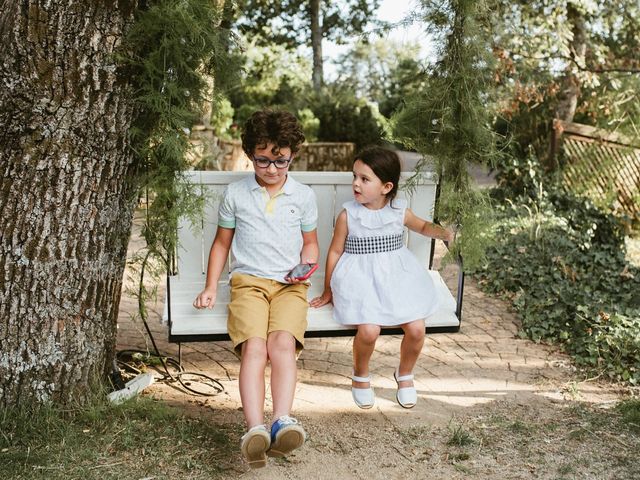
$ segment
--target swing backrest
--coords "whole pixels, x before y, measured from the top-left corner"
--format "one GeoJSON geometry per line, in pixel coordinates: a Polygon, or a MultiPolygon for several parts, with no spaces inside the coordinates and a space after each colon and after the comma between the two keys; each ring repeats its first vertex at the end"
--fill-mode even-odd
{"type": "MultiPolygon", "coordinates": [[[[176,253],[176,271],[168,277],[165,316],[169,321],[169,340],[177,342],[227,339],[226,321],[229,296],[228,269],[223,272],[218,290],[218,300],[213,310],[196,310],[191,303],[204,286],[209,251],[217,228],[217,217],[219,200],[227,184],[241,179],[252,172],[194,171],[188,173],[188,180],[200,186],[207,199],[203,217],[194,224],[186,218],[180,219],[178,234],[180,244],[176,253]]],[[[342,203],[352,199],[351,172],[290,172],[294,179],[311,187],[315,192],[318,204],[318,236],[320,251],[320,267],[312,278],[312,286],[309,291],[309,299],[321,293],[324,281],[324,270],[327,250],[331,240],[335,219],[342,209],[342,203]]],[[[408,199],[410,208],[419,216],[428,220],[432,220],[437,184],[433,175],[428,173],[423,175],[410,192],[400,189],[399,197],[408,199]]],[[[333,322],[330,305],[319,309],[310,309],[307,336],[349,335],[353,333],[352,327],[348,328],[333,322]]],[[[431,321],[431,328],[458,329],[459,321],[455,314],[456,302],[437,272],[431,271],[443,296],[445,308],[442,315],[436,314],[431,321]]],[[[429,268],[432,245],[432,240],[413,232],[407,232],[405,238],[408,248],[429,268]]],[[[404,182],[412,173],[403,173],[404,182]]]]}

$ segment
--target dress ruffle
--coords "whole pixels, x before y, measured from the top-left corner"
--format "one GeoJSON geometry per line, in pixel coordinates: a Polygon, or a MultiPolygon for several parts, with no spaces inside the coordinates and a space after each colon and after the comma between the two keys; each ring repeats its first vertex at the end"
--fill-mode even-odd
{"type": "Polygon", "coordinates": [[[406,199],[393,199],[393,207],[389,204],[380,209],[374,210],[368,208],[354,201],[345,202],[343,206],[353,218],[358,220],[362,226],[369,228],[375,228],[383,225],[387,225],[392,223],[397,220],[398,210],[404,211],[407,207],[407,203],[406,199]]]}

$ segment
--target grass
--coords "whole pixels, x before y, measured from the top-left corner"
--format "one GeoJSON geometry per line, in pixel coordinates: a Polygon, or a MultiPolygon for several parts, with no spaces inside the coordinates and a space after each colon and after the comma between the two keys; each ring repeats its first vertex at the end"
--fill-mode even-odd
{"type": "Polygon", "coordinates": [[[239,464],[236,446],[240,425],[219,426],[205,420],[186,417],[177,410],[147,397],[140,397],[115,407],[105,401],[96,401],[82,408],[63,410],[50,407],[41,407],[37,410],[15,409],[0,410],[0,478],[8,480],[19,479],[139,479],[144,477],[193,479],[224,478],[228,476],[228,471],[239,464]]]}
{"type": "Polygon", "coordinates": [[[640,432],[640,399],[636,398],[637,399],[631,399],[621,403],[617,407],[618,412],[622,415],[622,423],[626,425],[630,429],[636,432],[640,432]]]}
{"type": "Polygon", "coordinates": [[[474,440],[470,433],[461,425],[450,425],[450,431],[451,433],[446,445],[453,446],[464,447],[473,444],[474,440]]]}

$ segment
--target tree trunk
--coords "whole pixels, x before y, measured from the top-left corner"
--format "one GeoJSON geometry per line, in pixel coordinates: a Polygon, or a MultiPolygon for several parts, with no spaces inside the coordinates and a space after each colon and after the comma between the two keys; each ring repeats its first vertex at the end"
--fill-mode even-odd
{"type": "Polygon", "coordinates": [[[317,91],[321,89],[323,85],[323,69],[322,46],[322,27],[320,24],[320,0],[310,0],[311,39],[313,58],[313,65],[312,80],[314,88],[317,91]]]}
{"type": "Polygon", "coordinates": [[[83,394],[110,371],[115,351],[117,314],[135,197],[134,162],[127,135],[134,114],[130,91],[117,70],[113,55],[133,14],[136,1],[101,2],[50,0],[1,0],[0,39],[3,47],[0,56],[0,146],[0,217],[3,222],[0,239],[0,406],[47,402],[64,403],[83,394]]]}
{"type": "MultiPolygon", "coordinates": [[[[572,122],[574,117],[581,91],[579,78],[576,74],[576,65],[572,64],[568,68],[561,85],[556,112],[556,118],[568,122],[572,122]]],[[[584,64],[584,59],[586,51],[586,38],[585,21],[584,14],[570,1],[567,5],[567,14],[568,20],[572,26],[573,37],[570,44],[570,54],[572,59],[578,64],[584,64]]]]}

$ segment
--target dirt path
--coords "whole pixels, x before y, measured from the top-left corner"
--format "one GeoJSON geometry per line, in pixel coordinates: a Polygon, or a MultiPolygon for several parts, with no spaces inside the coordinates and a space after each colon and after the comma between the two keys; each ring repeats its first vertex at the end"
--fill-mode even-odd
{"type": "MultiPolygon", "coordinates": [[[[553,349],[518,337],[517,319],[504,302],[485,296],[471,279],[466,282],[462,327],[459,333],[429,335],[421,358],[415,372],[420,401],[415,408],[406,411],[395,402],[395,384],[392,375],[398,361],[400,336],[384,336],[379,339],[371,364],[377,403],[369,412],[357,409],[351,398],[349,376],[351,372],[351,338],[309,339],[299,362],[299,380],[293,414],[302,421],[310,437],[305,447],[285,460],[271,460],[267,468],[250,472],[238,457],[229,459],[225,476],[268,479],[296,478],[319,479],[494,478],[640,478],[639,467],[628,468],[622,459],[615,465],[615,451],[625,450],[617,441],[633,449],[637,438],[611,440],[592,423],[599,409],[609,408],[620,396],[614,385],[583,382],[573,373],[569,358],[553,349]]],[[[149,391],[193,415],[204,416],[219,424],[236,424],[237,440],[241,434],[243,420],[238,391],[238,362],[228,341],[182,345],[182,362],[186,369],[203,372],[221,380],[226,392],[209,399],[187,395],[166,385],[156,384],[149,391]]],[[[121,304],[118,349],[145,348],[146,344],[141,325],[130,317],[137,304],[125,291],[121,304]]],[[[161,324],[163,285],[159,284],[159,303],[152,305],[150,324],[162,353],[177,356],[177,345],[168,344],[166,327],[161,324]]],[[[455,286],[455,266],[441,272],[448,284],[455,286]]],[[[134,236],[132,251],[141,244],[134,236]]],[[[268,418],[271,405],[268,397],[266,409],[268,418]]]]}

